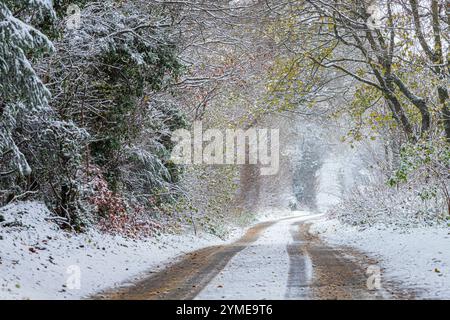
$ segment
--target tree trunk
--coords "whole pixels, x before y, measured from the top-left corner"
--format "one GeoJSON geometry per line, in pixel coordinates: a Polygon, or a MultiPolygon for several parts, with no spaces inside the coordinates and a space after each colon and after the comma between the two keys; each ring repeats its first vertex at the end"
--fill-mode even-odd
{"type": "Polygon", "coordinates": [[[450,142],[450,100],[447,88],[442,87],[438,87],[438,91],[440,103],[442,104],[442,120],[445,131],[446,139],[449,144],[450,142]]]}

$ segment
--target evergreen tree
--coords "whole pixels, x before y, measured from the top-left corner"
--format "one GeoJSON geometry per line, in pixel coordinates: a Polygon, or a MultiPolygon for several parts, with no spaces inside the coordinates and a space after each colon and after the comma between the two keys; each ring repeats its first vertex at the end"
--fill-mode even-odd
{"type": "Polygon", "coordinates": [[[29,24],[15,17],[9,8],[21,7],[34,10],[38,16],[54,15],[50,0],[21,0],[7,1],[1,0],[0,5],[0,122],[0,179],[14,174],[29,175],[31,170],[25,157],[20,150],[20,142],[14,141],[12,132],[16,129],[17,119],[20,113],[29,111],[31,112],[47,109],[50,94],[32,67],[29,58],[53,50],[53,46],[46,36],[29,24]]]}

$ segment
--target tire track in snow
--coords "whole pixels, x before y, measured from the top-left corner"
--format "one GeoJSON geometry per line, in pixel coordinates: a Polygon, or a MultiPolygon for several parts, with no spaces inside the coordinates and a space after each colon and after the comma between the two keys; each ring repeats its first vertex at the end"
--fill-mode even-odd
{"type": "Polygon", "coordinates": [[[258,239],[260,234],[266,229],[276,223],[276,221],[261,223],[249,229],[245,235],[238,241],[230,245],[216,246],[204,248],[185,255],[178,261],[159,272],[150,275],[132,285],[106,291],[93,296],[92,299],[123,300],[186,300],[195,298],[200,291],[220,272],[235,255],[247,247],[258,239]]]}
{"type": "Polygon", "coordinates": [[[369,261],[363,258],[353,260],[349,256],[358,257],[347,248],[327,246],[320,239],[309,234],[308,220],[313,219],[318,216],[304,215],[260,224],[252,228],[238,241],[230,245],[208,247],[185,255],[178,261],[163,270],[150,275],[130,286],[112,290],[96,295],[93,299],[134,299],[138,300],[163,299],[252,299],[256,300],[265,299],[381,299],[402,298],[395,295],[385,295],[385,290],[373,291],[367,290],[365,269],[369,261]]]}
{"type": "Polygon", "coordinates": [[[358,261],[350,258],[351,255],[348,249],[342,248],[331,247],[323,243],[320,239],[309,234],[309,224],[300,224],[296,234],[303,240],[303,246],[302,250],[311,258],[314,275],[309,286],[311,298],[317,300],[375,300],[390,299],[391,297],[386,296],[386,292],[384,289],[378,290],[369,290],[367,287],[367,281],[368,277],[366,273],[367,262],[362,259],[358,261]]]}
{"type": "MultiPolygon", "coordinates": [[[[253,300],[274,299],[286,299],[287,284],[291,283],[290,274],[290,255],[288,251],[288,246],[299,247],[298,245],[292,244],[293,240],[292,235],[289,231],[293,223],[305,221],[313,217],[312,215],[305,215],[279,220],[276,224],[266,229],[259,239],[236,255],[216,277],[205,288],[195,299],[249,299],[253,300]]],[[[302,272],[291,273],[294,276],[298,275],[303,276],[302,272]]],[[[299,299],[304,298],[303,295],[297,294],[295,298],[299,299]]]]}
{"type": "Polygon", "coordinates": [[[311,260],[307,252],[303,249],[304,243],[299,231],[300,226],[304,222],[297,222],[291,225],[290,230],[293,242],[287,245],[287,251],[289,255],[290,264],[288,276],[286,299],[310,299],[311,297],[310,286],[312,278],[312,273],[313,273],[311,260]]]}

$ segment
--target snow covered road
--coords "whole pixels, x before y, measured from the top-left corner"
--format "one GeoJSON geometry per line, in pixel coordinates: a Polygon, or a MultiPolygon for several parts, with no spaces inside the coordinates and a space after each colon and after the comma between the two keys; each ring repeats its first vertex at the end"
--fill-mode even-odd
{"type": "MultiPolygon", "coordinates": [[[[282,220],[266,230],[255,243],[247,247],[234,257],[227,265],[209,284],[197,297],[197,299],[264,299],[268,298],[275,299],[284,299],[286,295],[286,284],[290,284],[288,293],[290,297],[305,298],[303,290],[297,290],[307,284],[311,276],[310,272],[298,273],[294,276],[291,276],[290,269],[290,256],[296,256],[287,250],[293,246],[292,226],[294,222],[303,221],[310,217],[306,216],[301,218],[282,220]]],[[[304,259],[298,256],[292,258],[292,264],[304,264],[304,259]]],[[[305,271],[311,267],[306,267],[305,271]]]]}
{"type": "Polygon", "coordinates": [[[208,247],[188,254],[164,270],[133,285],[102,293],[93,298],[106,299],[251,299],[259,300],[270,299],[386,299],[403,298],[391,282],[388,287],[378,288],[370,287],[372,274],[366,272],[374,261],[363,255],[341,247],[329,247],[308,232],[309,225],[318,215],[305,215],[260,224],[250,229],[245,236],[235,243],[228,245],[208,247]]]}

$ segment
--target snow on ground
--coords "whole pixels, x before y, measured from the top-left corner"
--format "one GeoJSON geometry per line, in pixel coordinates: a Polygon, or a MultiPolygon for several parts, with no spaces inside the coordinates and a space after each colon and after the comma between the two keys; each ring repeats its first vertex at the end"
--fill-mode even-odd
{"type": "Polygon", "coordinates": [[[277,220],[285,218],[297,217],[301,216],[308,215],[311,213],[307,211],[294,210],[290,210],[274,208],[267,208],[265,209],[261,209],[259,213],[257,214],[256,219],[257,223],[277,220]]]}
{"type": "Polygon", "coordinates": [[[320,236],[330,244],[350,246],[367,253],[380,261],[384,276],[414,290],[419,298],[450,298],[450,241],[449,228],[435,227],[406,229],[386,229],[385,227],[375,226],[364,230],[354,227],[344,225],[336,220],[320,219],[312,225],[310,232],[320,236]]]}
{"type": "Polygon", "coordinates": [[[304,221],[315,216],[297,212],[300,216],[297,218],[282,220],[265,230],[256,242],[244,249],[231,259],[225,267],[199,294],[195,299],[248,299],[252,300],[271,299],[284,299],[286,295],[290,264],[289,257],[286,246],[293,242],[292,236],[288,231],[292,224],[298,221],[304,221]]]}
{"type": "MultiPolygon", "coordinates": [[[[183,235],[165,235],[155,239],[145,241],[126,239],[122,237],[109,235],[92,230],[85,234],[76,235],[62,231],[52,222],[45,220],[51,215],[44,205],[36,202],[25,202],[0,208],[0,213],[5,221],[0,223],[0,299],[78,299],[127,281],[132,281],[145,271],[159,268],[174,260],[176,256],[210,245],[223,244],[224,241],[209,235],[195,236],[191,234],[183,235]]],[[[242,230],[236,230],[227,242],[237,238],[242,234],[242,230]]]]}

